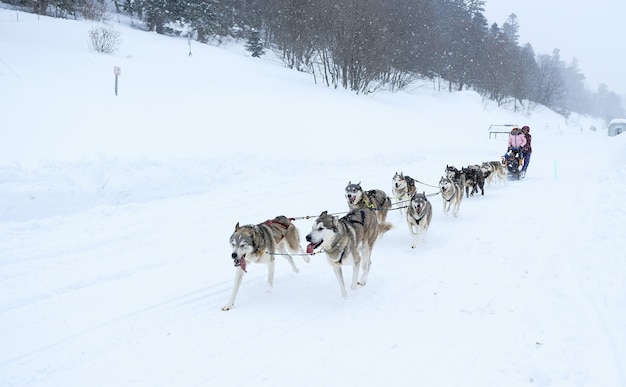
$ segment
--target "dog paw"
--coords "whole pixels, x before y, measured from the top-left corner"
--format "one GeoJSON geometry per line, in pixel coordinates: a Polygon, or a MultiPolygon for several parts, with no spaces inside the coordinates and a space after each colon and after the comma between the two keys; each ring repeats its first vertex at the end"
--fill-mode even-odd
{"type": "Polygon", "coordinates": [[[227,311],[231,310],[233,306],[231,305],[227,305],[221,308],[222,311],[227,311]]]}

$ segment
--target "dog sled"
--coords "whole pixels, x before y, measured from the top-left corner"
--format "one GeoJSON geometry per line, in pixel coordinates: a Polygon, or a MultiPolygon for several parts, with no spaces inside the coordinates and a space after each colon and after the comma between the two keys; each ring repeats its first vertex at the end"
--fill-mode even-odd
{"type": "Polygon", "coordinates": [[[503,163],[507,171],[507,180],[519,180],[523,177],[522,174],[522,170],[524,162],[523,156],[521,152],[514,152],[512,149],[509,153],[509,159],[503,158],[503,163]]]}

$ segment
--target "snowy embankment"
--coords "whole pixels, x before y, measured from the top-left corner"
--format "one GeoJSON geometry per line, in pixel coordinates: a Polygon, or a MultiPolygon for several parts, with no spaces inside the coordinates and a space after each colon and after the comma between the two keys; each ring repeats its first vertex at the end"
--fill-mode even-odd
{"type": "MultiPolygon", "coordinates": [[[[626,355],[625,245],[621,229],[625,221],[626,163],[622,156],[626,139],[588,130],[593,120],[567,121],[543,109],[525,117],[483,102],[475,93],[437,93],[426,85],[404,93],[361,96],[313,85],[310,78],[266,60],[256,60],[227,49],[197,45],[191,58],[186,55],[186,42],[119,26],[124,42],[117,57],[89,53],[81,39],[88,24],[24,16],[16,23],[9,11],[0,10],[2,65],[0,105],[7,110],[0,149],[0,386],[220,385],[293,386],[394,384],[400,386],[624,386],[626,382],[622,362],[626,355]],[[395,227],[376,243],[368,285],[341,299],[335,276],[322,255],[314,255],[308,265],[297,257],[298,275],[279,257],[273,291],[267,292],[265,266],[250,265],[232,312],[220,311],[230,293],[234,272],[228,239],[236,223],[258,223],[279,214],[296,217],[346,210],[343,189],[349,180],[390,192],[392,174],[401,171],[431,186],[437,183],[447,163],[460,166],[498,158],[505,148],[504,139],[489,140],[486,131],[490,123],[530,124],[535,148],[527,180],[486,187],[485,195],[464,199],[458,219],[444,216],[439,196],[431,196],[435,213],[426,239],[414,250],[402,213],[393,210],[388,217],[395,227]],[[112,95],[112,65],[122,65],[122,93],[112,95]],[[55,77],[45,76],[32,61],[39,54],[55,77]]],[[[303,242],[313,220],[296,220],[303,242]]],[[[437,191],[426,184],[419,187],[430,194],[437,191]]]]}

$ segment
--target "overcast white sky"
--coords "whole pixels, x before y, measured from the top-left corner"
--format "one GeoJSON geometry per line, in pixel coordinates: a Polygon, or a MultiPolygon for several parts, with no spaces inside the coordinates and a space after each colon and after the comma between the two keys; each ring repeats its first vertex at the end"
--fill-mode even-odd
{"type": "Polygon", "coordinates": [[[596,0],[592,1],[572,0],[487,0],[485,14],[491,24],[496,22],[500,27],[511,13],[517,14],[520,30],[520,44],[531,43],[537,54],[551,54],[554,48],[560,49],[562,59],[569,63],[573,57],[577,58],[581,73],[586,76],[589,89],[595,91],[600,83],[606,83],[610,90],[620,94],[626,101],[626,0],[596,0]]]}

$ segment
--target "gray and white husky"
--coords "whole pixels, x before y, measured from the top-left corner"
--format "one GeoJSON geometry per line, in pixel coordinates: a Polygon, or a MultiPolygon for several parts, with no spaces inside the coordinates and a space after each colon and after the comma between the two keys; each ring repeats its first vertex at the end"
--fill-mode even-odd
{"type": "Polygon", "coordinates": [[[409,176],[402,173],[402,172],[398,174],[396,171],[392,179],[392,192],[394,196],[402,207],[401,207],[406,214],[406,208],[408,207],[408,203],[416,192],[415,180],[409,176]]]}
{"type": "Polygon", "coordinates": [[[391,200],[384,191],[376,189],[364,191],[359,183],[353,183],[349,182],[345,189],[345,196],[350,210],[369,208],[375,211],[379,223],[385,223],[386,221],[387,214],[392,205],[391,200]]]}
{"type": "Polygon", "coordinates": [[[415,193],[410,200],[406,216],[410,232],[414,239],[411,245],[414,249],[428,229],[432,218],[432,205],[428,200],[424,192],[422,193],[415,193]]]}
{"type": "Polygon", "coordinates": [[[506,172],[501,162],[499,161],[488,161],[482,163],[481,168],[485,176],[485,180],[487,184],[497,183],[506,184],[507,179],[506,176],[506,172]]]}
{"type": "Polygon", "coordinates": [[[440,191],[442,198],[444,212],[447,216],[451,208],[452,208],[454,216],[457,217],[459,212],[459,208],[461,204],[463,197],[463,189],[460,181],[450,179],[449,177],[441,177],[439,184],[440,191]]]}
{"type": "Polygon", "coordinates": [[[237,223],[234,231],[230,238],[230,243],[232,247],[232,257],[236,270],[233,289],[229,301],[221,310],[227,311],[232,309],[248,263],[262,263],[268,265],[268,286],[272,288],[275,266],[275,257],[277,253],[285,256],[295,273],[299,272],[289,252],[302,254],[304,260],[308,263],[310,259],[304,252],[300,244],[300,238],[298,230],[290,218],[283,216],[278,216],[275,218],[256,225],[247,225],[241,226],[237,223]]]}
{"type": "Polygon", "coordinates": [[[352,265],[353,271],[351,289],[366,285],[370,267],[372,249],[379,236],[391,228],[391,224],[379,224],[375,212],[367,208],[353,210],[343,217],[338,218],[325,211],[321,213],[313,223],[312,231],[305,237],[308,242],[307,253],[312,253],[317,249],[322,249],[326,255],[328,262],[334,270],[340,287],[342,297],[346,298],[347,294],[342,271],[342,265],[352,265]],[[359,268],[364,272],[359,280],[359,268]]]}

